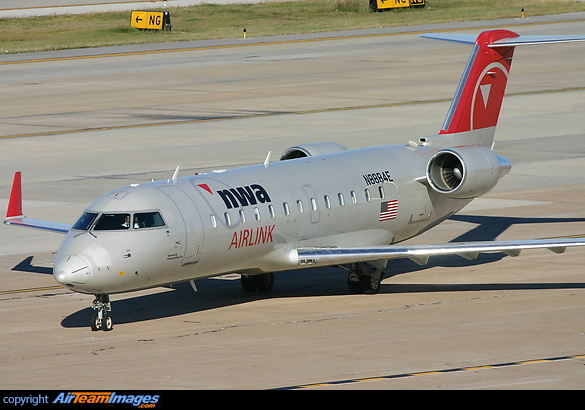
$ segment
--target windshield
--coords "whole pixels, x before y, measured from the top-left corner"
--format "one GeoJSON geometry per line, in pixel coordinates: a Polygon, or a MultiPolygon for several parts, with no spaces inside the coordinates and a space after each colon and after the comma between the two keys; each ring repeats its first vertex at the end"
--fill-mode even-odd
{"type": "Polygon", "coordinates": [[[142,213],[135,213],[134,218],[133,228],[136,229],[156,227],[165,226],[165,224],[160,213],[158,212],[146,212],[142,213]]]}
{"type": "Polygon", "coordinates": [[[125,230],[129,229],[130,225],[130,214],[126,213],[121,213],[119,214],[102,214],[95,225],[93,229],[94,231],[105,230],[125,230]]]}
{"type": "Polygon", "coordinates": [[[89,212],[85,212],[80,218],[74,225],[71,229],[80,230],[85,230],[89,229],[89,228],[97,216],[97,213],[89,212]]]}
{"type": "Polygon", "coordinates": [[[93,231],[120,230],[139,229],[161,227],[167,226],[166,225],[159,211],[153,211],[149,212],[138,212],[134,214],[128,213],[107,213],[101,214],[98,219],[98,214],[93,212],[85,212],[73,227],[73,229],[82,230],[88,230],[97,218],[97,221],[93,227],[93,231]],[[129,222],[132,220],[132,224],[129,222]]]}

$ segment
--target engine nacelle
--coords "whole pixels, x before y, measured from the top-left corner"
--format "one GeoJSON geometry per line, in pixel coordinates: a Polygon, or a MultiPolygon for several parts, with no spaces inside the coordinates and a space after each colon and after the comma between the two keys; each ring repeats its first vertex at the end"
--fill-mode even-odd
{"type": "Polygon", "coordinates": [[[312,143],[300,145],[289,148],[282,153],[279,159],[279,161],[306,157],[334,153],[343,151],[347,151],[347,148],[340,144],[336,143],[328,142],[323,143],[312,143]]]}
{"type": "Polygon", "coordinates": [[[497,155],[487,147],[478,146],[460,147],[443,149],[435,153],[428,162],[426,172],[426,178],[432,188],[436,191],[452,198],[464,199],[478,197],[490,191],[502,177],[510,171],[511,167],[510,161],[503,157],[497,155]]]}

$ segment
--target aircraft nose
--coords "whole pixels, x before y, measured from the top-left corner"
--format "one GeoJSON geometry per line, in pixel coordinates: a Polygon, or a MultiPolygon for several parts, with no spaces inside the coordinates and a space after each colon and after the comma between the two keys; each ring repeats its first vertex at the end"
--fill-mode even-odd
{"type": "Polygon", "coordinates": [[[81,285],[85,284],[88,280],[91,272],[89,263],[80,257],[72,255],[68,255],[58,258],[54,265],[53,274],[56,280],[61,284],[70,286],[81,285]]]}

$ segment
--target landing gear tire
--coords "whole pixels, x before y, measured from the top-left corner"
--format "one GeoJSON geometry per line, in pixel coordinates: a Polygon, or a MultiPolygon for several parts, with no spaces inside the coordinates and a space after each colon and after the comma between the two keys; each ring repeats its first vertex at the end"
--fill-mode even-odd
{"type": "Polygon", "coordinates": [[[111,306],[108,295],[96,295],[96,298],[93,303],[92,307],[96,312],[93,314],[91,322],[91,330],[94,331],[102,330],[105,331],[111,331],[113,328],[113,321],[112,316],[107,312],[111,312],[111,306]]]}
{"type": "Polygon", "coordinates": [[[257,275],[256,278],[257,283],[257,287],[260,292],[268,292],[272,289],[274,282],[274,277],[273,273],[267,273],[265,274],[257,275]]]}
{"type": "Polygon", "coordinates": [[[113,328],[113,323],[112,316],[106,313],[104,315],[101,319],[97,311],[92,317],[91,328],[92,331],[96,331],[100,330],[107,331],[111,331],[113,328]]]}
{"type": "Polygon", "coordinates": [[[111,331],[113,328],[113,321],[111,315],[107,314],[105,314],[101,324],[101,330],[106,331],[111,331]]]}
{"type": "Polygon", "coordinates": [[[274,277],[273,273],[265,273],[267,274],[253,275],[241,275],[241,284],[244,291],[249,292],[253,292],[257,290],[261,292],[268,292],[272,289],[274,282],[274,277]]]}
{"type": "Polygon", "coordinates": [[[364,263],[356,263],[351,266],[348,277],[348,287],[351,294],[376,294],[380,291],[381,282],[384,272],[374,270],[364,263]]]}
{"type": "Polygon", "coordinates": [[[364,275],[362,275],[360,279],[360,284],[362,289],[362,293],[367,294],[375,294],[379,293],[381,281],[379,277],[364,275]]]}
{"type": "Polygon", "coordinates": [[[92,331],[96,331],[101,330],[101,326],[102,320],[98,317],[98,313],[96,311],[93,315],[91,323],[91,329],[92,331]]]}
{"type": "Polygon", "coordinates": [[[254,276],[245,275],[241,275],[241,285],[244,291],[247,292],[254,292],[257,288],[256,280],[255,280],[254,276]]]}
{"type": "Polygon", "coordinates": [[[363,294],[362,290],[361,281],[359,277],[359,276],[352,272],[350,272],[348,276],[348,282],[347,280],[349,290],[351,294],[363,294]]]}

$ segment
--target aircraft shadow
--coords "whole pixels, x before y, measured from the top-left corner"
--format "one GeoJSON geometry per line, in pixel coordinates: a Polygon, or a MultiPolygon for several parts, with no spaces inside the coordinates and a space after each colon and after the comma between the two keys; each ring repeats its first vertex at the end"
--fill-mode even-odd
{"type": "MultiPolygon", "coordinates": [[[[226,280],[208,279],[197,282],[198,292],[194,293],[189,284],[176,284],[173,289],[153,294],[143,295],[116,300],[116,295],[112,295],[112,307],[115,324],[129,324],[185,315],[230,306],[241,305],[264,299],[304,297],[319,297],[349,295],[347,284],[347,271],[341,268],[329,267],[286,272],[275,274],[275,284],[273,290],[267,293],[247,293],[242,290],[239,280],[226,280]]],[[[382,283],[379,294],[454,292],[501,291],[508,290],[585,289],[585,283],[490,283],[408,284],[382,283]]],[[[392,272],[391,276],[439,266],[445,267],[462,268],[491,263],[502,259],[499,255],[488,254],[474,261],[470,261],[454,256],[436,258],[435,262],[421,267],[408,260],[396,260],[385,270],[392,272]]],[[[93,311],[89,306],[64,318],[60,325],[66,328],[88,327],[93,311]]]]}
{"type": "MultiPolygon", "coordinates": [[[[249,303],[266,298],[315,297],[348,295],[347,282],[347,270],[337,267],[304,269],[275,274],[275,286],[270,293],[247,293],[242,290],[239,280],[210,279],[197,282],[198,292],[194,293],[189,284],[179,284],[165,291],[128,297],[124,295],[118,301],[116,295],[112,295],[112,307],[115,324],[127,324],[180,316],[235,305],[249,303]]],[[[585,283],[535,283],[415,284],[394,284],[386,282],[381,285],[380,293],[472,292],[479,291],[510,290],[574,289],[585,289],[585,283]]],[[[499,217],[467,215],[455,215],[449,219],[478,225],[453,240],[454,242],[494,240],[510,226],[522,224],[571,223],[585,222],[585,218],[563,218],[499,217]]],[[[420,266],[407,259],[399,259],[390,261],[386,269],[386,278],[436,267],[462,268],[493,263],[507,256],[503,254],[481,254],[476,260],[470,261],[457,256],[432,257],[427,265],[420,266]]],[[[62,320],[61,325],[66,328],[87,327],[94,311],[89,307],[73,313],[62,320]]],[[[51,268],[32,266],[32,255],[15,266],[12,270],[45,274],[53,273],[51,268]]]]}
{"type": "Polygon", "coordinates": [[[32,273],[47,274],[53,274],[53,268],[51,267],[34,266],[32,263],[34,256],[29,256],[26,258],[11,269],[13,271],[28,272],[32,273]]]}
{"type": "MultiPolygon", "coordinates": [[[[454,215],[449,218],[451,220],[476,224],[477,226],[463,234],[453,240],[453,242],[470,241],[485,241],[496,240],[500,234],[513,225],[536,225],[534,224],[544,225],[550,223],[572,223],[585,222],[585,218],[561,218],[539,217],[505,217],[466,215],[454,215]]],[[[538,239],[536,238],[524,238],[527,239],[538,239]]]]}

